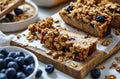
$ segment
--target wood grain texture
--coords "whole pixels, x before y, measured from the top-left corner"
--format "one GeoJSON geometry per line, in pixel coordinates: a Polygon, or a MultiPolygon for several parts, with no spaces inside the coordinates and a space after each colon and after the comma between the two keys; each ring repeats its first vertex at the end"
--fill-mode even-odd
{"type": "Polygon", "coordinates": [[[16,2],[11,6],[5,9],[0,13],[0,17],[1,17],[7,14],[22,4],[25,3],[25,0],[19,0],[16,2]]]}
{"type": "MultiPolygon", "coordinates": [[[[76,68],[71,67],[69,64],[65,64],[68,62],[60,62],[55,59],[54,59],[50,56],[45,53],[45,51],[44,51],[39,48],[37,48],[29,46],[25,47],[21,44],[14,41],[11,41],[10,45],[11,44],[13,46],[18,46],[26,49],[30,51],[35,54],[40,61],[44,63],[51,64],[52,64],[59,70],[75,78],[76,79],[83,79],[88,73],[88,72],[99,64],[104,61],[111,56],[117,52],[120,48],[120,42],[108,53],[110,54],[107,54],[101,51],[97,51],[91,56],[90,56],[89,60],[86,61],[82,63],[76,68]]],[[[69,61],[72,62],[72,61],[73,60],[69,61]]]]}

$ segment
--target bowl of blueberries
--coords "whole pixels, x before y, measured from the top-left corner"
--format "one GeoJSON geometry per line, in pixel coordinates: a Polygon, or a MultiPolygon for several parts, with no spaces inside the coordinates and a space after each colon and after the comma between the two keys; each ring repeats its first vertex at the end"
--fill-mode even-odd
{"type": "Polygon", "coordinates": [[[9,13],[0,18],[0,30],[4,32],[15,32],[23,30],[27,28],[29,24],[35,23],[38,19],[38,7],[32,2],[28,0],[23,4],[21,5],[20,6],[9,13]]]}
{"type": "Polygon", "coordinates": [[[37,76],[37,78],[41,76],[42,72],[38,67],[38,61],[36,56],[30,52],[22,48],[13,46],[7,46],[5,47],[1,47],[0,50],[0,79],[35,79],[37,76]]]}

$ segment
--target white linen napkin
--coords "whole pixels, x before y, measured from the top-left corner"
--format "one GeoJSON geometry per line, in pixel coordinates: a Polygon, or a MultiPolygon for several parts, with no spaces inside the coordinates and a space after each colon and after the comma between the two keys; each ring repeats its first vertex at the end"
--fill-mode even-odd
{"type": "Polygon", "coordinates": [[[5,46],[9,46],[10,45],[10,41],[16,36],[12,34],[10,35],[6,35],[0,31],[0,47],[5,46]]]}

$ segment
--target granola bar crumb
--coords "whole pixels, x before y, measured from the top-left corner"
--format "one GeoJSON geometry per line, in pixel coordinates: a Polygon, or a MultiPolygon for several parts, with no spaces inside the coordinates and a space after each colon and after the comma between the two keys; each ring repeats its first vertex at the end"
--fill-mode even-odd
{"type": "Polygon", "coordinates": [[[71,62],[70,61],[70,66],[73,66],[71,67],[75,68],[79,65],[77,63],[71,62]]]}
{"type": "Polygon", "coordinates": [[[115,60],[118,62],[116,63],[120,63],[120,55],[119,57],[115,57],[115,60]]]}
{"type": "Polygon", "coordinates": [[[56,23],[59,23],[59,20],[58,19],[54,19],[55,24],[56,23]]]}
{"type": "Polygon", "coordinates": [[[105,79],[116,79],[116,76],[114,75],[109,75],[105,76],[105,79]]]}
{"type": "Polygon", "coordinates": [[[104,65],[100,65],[98,68],[102,70],[106,69],[105,68],[105,66],[104,65]]]}

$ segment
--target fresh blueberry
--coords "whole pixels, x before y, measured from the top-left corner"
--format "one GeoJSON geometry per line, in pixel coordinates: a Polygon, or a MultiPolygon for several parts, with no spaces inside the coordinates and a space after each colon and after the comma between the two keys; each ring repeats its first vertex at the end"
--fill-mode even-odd
{"type": "Polygon", "coordinates": [[[28,74],[27,76],[31,74],[31,72],[32,74],[34,70],[34,66],[30,65],[29,65],[25,67],[25,73],[28,74]]]}
{"type": "Polygon", "coordinates": [[[13,20],[14,15],[12,14],[7,14],[6,17],[7,18],[11,21],[13,20]]]}
{"type": "Polygon", "coordinates": [[[76,39],[72,37],[67,40],[72,41],[76,39]]]}
{"type": "Polygon", "coordinates": [[[16,79],[25,79],[26,77],[24,73],[22,72],[17,72],[16,79]]]}
{"type": "Polygon", "coordinates": [[[8,63],[11,61],[14,61],[14,58],[10,57],[6,57],[4,60],[8,63]]]}
{"type": "Polygon", "coordinates": [[[2,54],[0,54],[0,58],[4,58],[6,57],[2,54]]]}
{"type": "Polygon", "coordinates": [[[23,52],[16,52],[16,57],[24,56],[23,57],[25,56],[23,52]]]}
{"type": "Polygon", "coordinates": [[[18,69],[18,67],[19,67],[17,63],[13,61],[12,61],[8,63],[7,67],[10,68],[10,67],[13,68],[18,69]]]}
{"type": "Polygon", "coordinates": [[[34,60],[33,56],[29,55],[25,56],[25,64],[28,65],[34,63],[34,60]]]}
{"type": "Polygon", "coordinates": [[[24,63],[24,57],[16,57],[14,61],[18,63],[19,66],[22,66],[24,63]]]}
{"type": "Polygon", "coordinates": [[[6,74],[8,79],[15,79],[16,75],[16,70],[13,68],[10,68],[6,69],[5,75],[6,74]]]}
{"type": "Polygon", "coordinates": [[[6,75],[7,74],[1,73],[0,74],[0,79],[8,79],[6,75]]]}
{"type": "Polygon", "coordinates": [[[101,74],[100,69],[93,69],[92,71],[91,69],[91,73],[90,71],[92,78],[96,78],[95,79],[100,77],[101,74]]]}
{"type": "Polygon", "coordinates": [[[8,57],[12,57],[15,58],[16,57],[16,53],[12,52],[11,51],[8,55],[8,57]]]}
{"type": "Polygon", "coordinates": [[[23,13],[23,12],[20,8],[16,8],[14,11],[16,15],[24,14],[23,13]]]}
{"type": "Polygon", "coordinates": [[[0,72],[1,73],[5,73],[6,69],[2,69],[0,72]]]}
{"type": "Polygon", "coordinates": [[[37,77],[35,78],[40,78],[42,74],[42,70],[40,69],[38,69],[35,76],[37,77]]]}
{"type": "Polygon", "coordinates": [[[51,64],[47,64],[45,67],[45,71],[48,73],[52,73],[54,70],[54,66],[51,64]]]}
{"type": "Polygon", "coordinates": [[[68,12],[72,11],[73,10],[73,6],[71,6],[69,5],[66,10],[68,12]]]}
{"type": "Polygon", "coordinates": [[[7,56],[9,52],[5,49],[1,49],[3,50],[0,50],[0,53],[4,55],[6,57],[7,56]]]}
{"type": "Polygon", "coordinates": [[[79,51],[78,53],[75,49],[73,53],[75,56],[79,56],[79,51]]]}
{"type": "Polygon", "coordinates": [[[0,69],[5,68],[7,63],[6,62],[4,59],[0,59],[0,69]]]}
{"type": "Polygon", "coordinates": [[[104,23],[105,21],[105,16],[101,16],[103,15],[99,16],[96,16],[95,20],[98,22],[104,23]]]}

